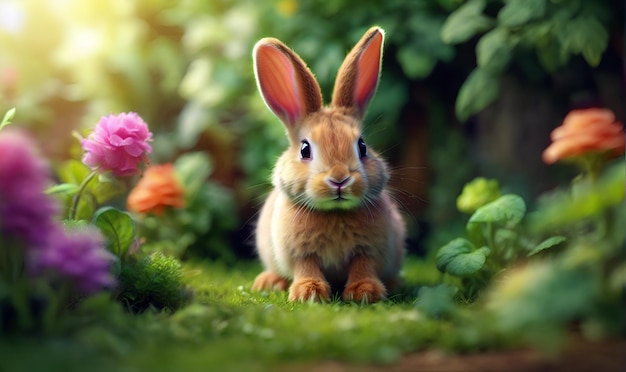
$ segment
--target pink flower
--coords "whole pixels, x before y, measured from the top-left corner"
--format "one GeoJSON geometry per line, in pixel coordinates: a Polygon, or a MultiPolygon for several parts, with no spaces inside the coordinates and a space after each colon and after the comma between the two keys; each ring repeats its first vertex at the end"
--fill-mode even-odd
{"type": "Polygon", "coordinates": [[[138,165],[147,161],[147,155],[153,150],[148,142],[152,140],[152,134],[149,130],[147,125],[139,115],[133,112],[102,117],[96,126],[95,131],[86,138],[81,140],[81,144],[85,152],[82,161],[94,171],[111,172],[116,176],[127,176],[139,173],[138,165]]]}

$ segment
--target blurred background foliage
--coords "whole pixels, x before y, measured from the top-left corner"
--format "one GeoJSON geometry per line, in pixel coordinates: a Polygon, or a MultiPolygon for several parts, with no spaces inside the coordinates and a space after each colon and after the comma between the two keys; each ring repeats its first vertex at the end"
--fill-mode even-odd
{"type": "MultiPolygon", "coordinates": [[[[392,185],[407,214],[411,234],[410,251],[425,254],[427,249],[439,247],[464,228],[464,221],[454,202],[464,184],[478,175],[500,179],[502,192],[515,192],[528,200],[574,175],[568,167],[546,167],[541,161],[541,151],[549,144],[549,133],[571,108],[594,106],[610,107],[622,121],[624,3],[616,0],[587,1],[531,0],[431,0],[296,1],[113,0],[102,2],[71,0],[1,0],[0,5],[0,113],[17,106],[20,115],[14,120],[30,129],[56,166],[80,155],[80,148],[70,132],[93,126],[101,115],[127,111],[139,112],[155,134],[153,163],[173,162],[185,153],[203,151],[211,165],[206,175],[210,186],[191,211],[207,206],[213,219],[238,218],[223,223],[213,222],[209,234],[231,244],[236,255],[251,256],[251,222],[269,188],[269,175],[275,160],[287,143],[281,126],[264,105],[257,92],[252,69],[251,50],[257,39],[268,35],[281,39],[303,57],[319,80],[325,97],[330,97],[335,74],[346,53],[370,25],[379,24],[387,33],[382,81],[365,120],[366,138],[389,159],[394,171],[392,185]]],[[[210,253],[211,247],[193,244],[198,253],[210,253]]]]}

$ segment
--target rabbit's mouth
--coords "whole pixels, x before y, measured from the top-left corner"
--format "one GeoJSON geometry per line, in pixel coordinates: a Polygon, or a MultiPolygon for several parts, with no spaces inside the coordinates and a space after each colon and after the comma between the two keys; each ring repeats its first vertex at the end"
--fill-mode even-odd
{"type": "Polygon", "coordinates": [[[349,201],[349,198],[346,197],[346,191],[341,188],[342,187],[337,187],[335,193],[336,191],[336,194],[332,201],[338,202],[342,202],[349,201]]]}
{"type": "Polygon", "coordinates": [[[318,200],[312,205],[315,209],[328,211],[333,210],[348,210],[356,208],[360,203],[358,198],[348,196],[342,193],[330,198],[318,200]]]}

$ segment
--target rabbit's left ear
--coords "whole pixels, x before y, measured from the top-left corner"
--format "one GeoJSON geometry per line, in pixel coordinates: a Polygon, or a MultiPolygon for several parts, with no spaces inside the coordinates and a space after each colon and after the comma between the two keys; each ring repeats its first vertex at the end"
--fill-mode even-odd
{"type": "Polygon", "coordinates": [[[338,73],[334,88],[332,103],[334,107],[343,107],[352,109],[354,115],[360,118],[364,116],[368,104],[375,93],[379,80],[382,62],[382,48],[384,40],[384,30],[378,27],[373,27],[369,29],[346,57],[338,73]]]}
{"type": "Polygon", "coordinates": [[[285,124],[290,134],[294,134],[294,129],[305,116],[320,109],[322,105],[322,95],[317,81],[299,56],[280,41],[273,38],[265,38],[258,41],[253,50],[254,70],[259,90],[266,104],[285,124]]]}

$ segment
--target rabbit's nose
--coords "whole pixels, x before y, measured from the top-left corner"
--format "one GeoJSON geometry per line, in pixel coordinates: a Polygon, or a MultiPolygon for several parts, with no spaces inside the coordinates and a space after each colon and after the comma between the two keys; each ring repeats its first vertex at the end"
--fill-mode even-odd
{"type": "Polygon", "coordinates": [[[326,183],[331,187],[339,189],[344,188],[349,186],[353,183],[354,179],[350,176],[346,176],[346,177],[340,180],[338,180],[334,177],[330,177],[326,178],[326,183]]]}

